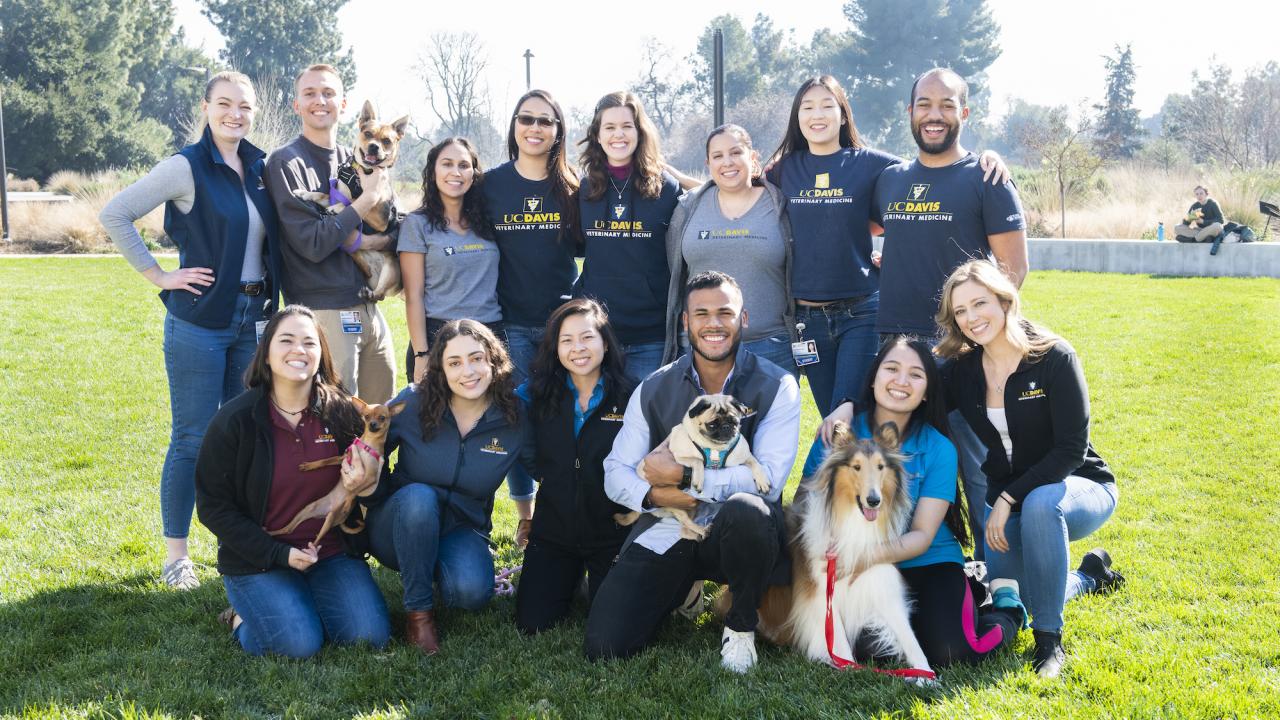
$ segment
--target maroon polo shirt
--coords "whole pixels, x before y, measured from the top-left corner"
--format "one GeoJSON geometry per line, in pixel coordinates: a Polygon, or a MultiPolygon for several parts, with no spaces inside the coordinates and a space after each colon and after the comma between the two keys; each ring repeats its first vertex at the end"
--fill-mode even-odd
{"type": "MultiPolygon", "coordinates": [[[[274,455],[273,477],[267,504],[265,527],[269,529],[285,527],[307,505],[329,493],[340,480],[340,465],[329,466],[309,471],[298,470],[301,463],[328,458],[343,453],[330,429],[308,409],[304,411],[296,427],[291,427],[286,417],[273,406],[270,412],[272,424],[274,455]]],[[[324,521],[322,517],[309,519],[299,524],[293,532],[276,537],[279,541],[304,550],[319,531],[324,521]]],[[[323,559],[342,552],[341,530],[334,528],[321,539],[318,558],[323,559]]]]}

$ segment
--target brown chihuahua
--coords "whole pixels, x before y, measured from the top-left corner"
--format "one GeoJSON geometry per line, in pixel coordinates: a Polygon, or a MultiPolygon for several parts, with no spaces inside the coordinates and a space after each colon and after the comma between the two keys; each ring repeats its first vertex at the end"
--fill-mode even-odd
{"type": "MultiPolygon", "coordinates": [[[[365,101],[358,119],[358,131],[350,159],[336,169],[337,178],[331,182],[329,193],[300,191],[293,193],[300,199],[320,205],[328,214],[337,214],[363,193],[361,177],[369,175],[375,168],[390,170],[397,160],[400,143],[404,136],[409,120],[407,115],[389,124],[380,121],[371,102],[365,101]]],[[[401,291],[399,264],[394,252],[387,250],[358,250],[351,257],[368,281],[360,295],[377,302],[401,291]]],[[[393,190],[383,197],[363,219],[361,233],[381,234],[393,229],[399,222],[393,190]]]]}
{"type": "MultiPolygon", "coordinates": [[[[323,497],[307,505],[284,527],[267,533],[274,536],[291,532],[303,521],[313,518],[325,517],[325,521],[313,542],[317,544],[324,535],[335,526],[351,535],[363,530],[364,524],[361,519],[356,527],[349,527],[344,524],[354,507],[357,495],[368,488],[369,483],[353,491],[347,489],[340,478],[332,490],[323,497]]],[[[406,404],[402,402],[390,407],[378,404],[370,405],[353,396],[350,400],[359,411],[365,423],[365,431],[346,452],[354,452],[356,447],[361,447],[380,462],[391,418],[403,410],[406,404]]],[[[309,471],[328,466],[341,465],[345,454],[300,464],[299,470],[309,471]]]]}

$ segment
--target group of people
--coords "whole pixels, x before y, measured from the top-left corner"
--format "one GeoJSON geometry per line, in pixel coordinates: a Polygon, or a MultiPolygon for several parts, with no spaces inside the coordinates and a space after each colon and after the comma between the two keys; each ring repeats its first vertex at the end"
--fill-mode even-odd
{"type": "MultiPolygon", "coordinates": [[[[1056,676],[1062,664],[1062,607],[1068,598],[1121,584],[1104,550],[1094,550],[1070,573],[1068,542],[1092,533],[1115,512],[1116,481],[1089,441],[1089,400],[1078,358],[1066,341],[1021,316],[1018,290],[1028,272],[1023,214],[1006,166],[992,153],[976,156],[958,142],[968,111],[966,82],[953,71],[935,68],[916,79],[906,109],[920,154],[911,162],[865,147],[842,86],[829,75],[808,79],[795,94],[785,138],[766,161],[739,125],[715,127],[706,139],[708,181],[697,181],[664,164],[655,127],[631,92],[603,96],[579,145],[580,173],[569,167],[565,115],[551,94],[533,89],[518,100],[506,131],[509,162],[487,172],[467,138],[449,137],[431,148],[422,172],[422,203],[388,235],[361,231],[361,221],[392,180],[380,169],[363,179],[364,194],[333,215],[297,195],[328,190],[348,151],[336,141],[345,91],[334,67],[314,64],[297,76],[294,103],[303,134],[269,156],[246,141],[257,105],[252,83],[240,73],[220,72],[205,87],[203,136],[118,195],[102,212],[103,223],[132,266],[161,289],[173,430],[161,477],[165,583],[183,590],[199,585],[186,543],[193,509],[218,540],[218,565],[231,606],[222,617],[246,652],[309,656],[328,642],[389,642],[390,617],[364,556],[401,573],[406,640],[432,655],[441,648],[435,608],[478,609],[495,594],[490,532],[495,493],[505,479],[519,516],[515,540],[524,551],[514,622],[522,633],[538,633],[566,619],[586,579],[588,658],[625,657],[647,647],[672,611],[701,609],[705,579],[733,587],[720,650],[724,667],[743,673],[755,664],[756,606],[768,585],[788,582],[782,495],[800,444],[800,372],[806,375],[827,436],[836,419],[862,434],[890,419],[902,427],[914,512],[911,530],[882,560],[900,566],[916,598],[912,623],[932,664],[979,659],[995,649],[963,643],[961,605],[978,612],[962,548],[970,537],[990,571],[994,602],[982,613],[1016,630],[1030,615],[1039,673],[1056,676]],[[741,431],[770,481],[762,492],[745,467],[709,467],[699,491],[663,442],[697,395],[729,393],[752,410],[741,431]],[[396,394],[395,354],[387,324],[350,255],[359,248],[398,250],[410,340],[405,356],[407,387],[396,394]],[[330,532],[315,544],[320,519],[271,535],[338,482],[360,492],[361,533],[330,532]],[[179,268],[163,271],[132,224],[163,202],[166,232],[179,248],[179,268]],[[383,457],[352,441],[364,430],[349,395],[393,408],[383,457]],[[685,508],[712,531],[704,541],[687,540],[661,508],[685,508]],[[303,473],[299,464],[345,452],[343,464],[303,473]],[[640,511],[632,527],[618,525],[615,514],[640,511]]],[[[821,436],[810,453],[807,475],[825,453],[821,436]]]]}

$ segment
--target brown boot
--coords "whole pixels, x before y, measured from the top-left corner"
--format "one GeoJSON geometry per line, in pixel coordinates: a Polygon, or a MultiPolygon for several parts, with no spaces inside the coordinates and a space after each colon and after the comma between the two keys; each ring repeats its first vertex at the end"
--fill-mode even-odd
{"type": "Polygon", "coordinates": [[[425,611],[411,611],[407,613],[405,629],[405,635],[407,642],[415,645],[426,654],[433,655],[439,653],[439,639],[433,610],[425,611]]]}

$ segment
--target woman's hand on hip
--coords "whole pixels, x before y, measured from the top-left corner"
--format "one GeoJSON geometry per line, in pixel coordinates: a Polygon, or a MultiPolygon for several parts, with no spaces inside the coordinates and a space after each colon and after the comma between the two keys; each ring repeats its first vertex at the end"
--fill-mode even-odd
{"type": "Polygon", "coordinates": [[[202,267],[180,268],[170,272],[163,271],[158,265],[143,271],[143,276],[158,287],[168,290],[185,290],[197,296],[203,294],[196,286],[207,287],[214,283],[214,274],[211,269],[202,267]]]}

